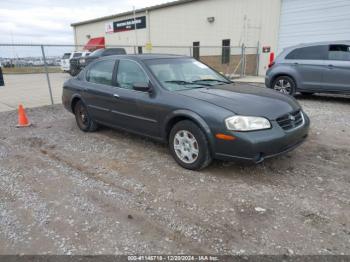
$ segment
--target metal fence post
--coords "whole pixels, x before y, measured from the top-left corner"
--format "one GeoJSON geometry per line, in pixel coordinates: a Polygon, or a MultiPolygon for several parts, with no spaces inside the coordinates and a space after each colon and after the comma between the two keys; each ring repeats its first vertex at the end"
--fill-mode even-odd
{"type": "Polygon", "coordinates": [[[241,79],[244,75],[245,61],[245,49],[244,42],[241,47],[241,66],[240,73],[240,77],[241,79]]]}
{"type": "Polygon", "coordinates": [[[41,45],[41,49],[44,63],[46,76],[48,84],[49,92],[52,106],[54,103],[52,93],[51,85],[49,75],[47,63],[45,54],[44,47],[45,46],[41,45]]]}
{"type": "Polygon", "coordinates": [[[257,54],[256,61],[256,76],[260,75],[259,74],[260,58],[260,41],[258,41],[257,45],[257,49],[256,56],[257,54]]]}

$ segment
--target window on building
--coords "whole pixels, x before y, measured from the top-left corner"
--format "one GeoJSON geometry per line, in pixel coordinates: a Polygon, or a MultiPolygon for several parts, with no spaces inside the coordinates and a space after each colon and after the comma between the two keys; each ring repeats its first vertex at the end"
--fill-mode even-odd
{"type": "Polygon", "coordinates": [[[299,60],[326,60],[328,48],[328,46],[322,45],[318,46],[314,46],[299,48],[292,51],[286,56],[286,59],[299,60]]]}
{"type": "Polygon", "coordinates": [[[200,59],[200,42],[193,42],[193,57],[198,60],[200,59]]]}
{"type": "Polygon", "coordinates": [[[138,53],[141,54],[143,53],[143,49],[142,46],[138,46],[138,53]]]}
{"type": "Polygon", "coordinates": [[[89,70],[87,74],[87,81],[94,83],[108,85],[112,85],[113,74],[115,62],[114,60],[103,60],[105,61],[96,62],[89,70]]]}
{"type": "Polygon", "coordinates": [[[229,64],[230,62],[230,39],[226,39],[222,41],[222,64],[229,64]]]}
{"type": "Polygon", "coordinates": [[[350,46],[348,45],[331,45],[329,46],[328,59],[330,60],[349,61],[350,61],[350,46]]]}
{"type": "Polygon", "coordinates": [[[117,78],[117,80],[119,87],[127,89],[132,89],[134,84],[137,83],[148,83],[149,81],[148,77],[146,75],[140,66],[136,62],[128,60],[120,60],[118,67],[117,78]]]}

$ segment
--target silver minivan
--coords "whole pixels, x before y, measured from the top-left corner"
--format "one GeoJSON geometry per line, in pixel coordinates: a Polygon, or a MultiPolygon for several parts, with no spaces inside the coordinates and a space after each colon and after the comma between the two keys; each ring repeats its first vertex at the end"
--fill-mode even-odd
{"type": "Polygon", "coordinates": [[[265,82],[266,87],[274,89],[283,93],[293,95],[299,92],[306,95],[316,93],[345,93],[350,94],[350,41],[339,41],[335,42],[324,42],[308,44],[303,44],[287,48],[271,63],[266,73],[265,82]]]}

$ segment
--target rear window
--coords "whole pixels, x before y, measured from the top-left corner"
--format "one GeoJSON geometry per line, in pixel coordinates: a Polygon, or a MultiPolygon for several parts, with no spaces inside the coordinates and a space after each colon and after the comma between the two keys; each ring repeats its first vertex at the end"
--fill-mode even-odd
{"type": "Polygon", "coordinates": [[[350,61],[350,46],[348,45],[331,45],[329,46],[328,59],[331,60],[346,61],[350,61]]]}
{"type": "Polygon", "coordinates": [[[327,56],[328,46],[324,45],[319,45],[321,46],[312,46],[308,47],[298,48],[292,51],[287,55],[285,59],[290,59],[297,60],[295,59],[302,60],[326,60],[327,56]]]}
{"type": "Polygon", "coordinates": [[[73,58],[77,58],[82,56],[82,53],[74,53],[73,56],[73,58]]]}
{"type": "Polygon", "coordinates": [[[109,48],[111,49],[106,49],[103,53],[104,56],[113,55],[117,55],[126,54],[125,49],[121,48],[109,48]]]}
{"type": "Polygon", "coordinates": [[[62,59],[66,59],[70,58],[71,53],[65,53],[62,58],[62,59]]]}

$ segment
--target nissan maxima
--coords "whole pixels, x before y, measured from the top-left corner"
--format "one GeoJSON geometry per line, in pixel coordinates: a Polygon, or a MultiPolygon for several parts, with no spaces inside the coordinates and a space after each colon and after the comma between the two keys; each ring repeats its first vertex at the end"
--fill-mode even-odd
{"type": "Polygon", "coordinates": [[[169,55],[119,55],[102,58],[93,62],[76,77],[65,82],[62,97],[65,108],[74,114],[79,128],[85,132],[92,132],[102,125],[131,132],[167,143],[176,162],[183,167],[192,170],[199,170],[209,165],[213,159],[226,160],[241,160],[259,163],[265,159],[285,153],[299,146],[307,138],[310,120],[296,100],[292,97],[269,89],[234,83],[208,66],[190,57],[169,55]]]}

